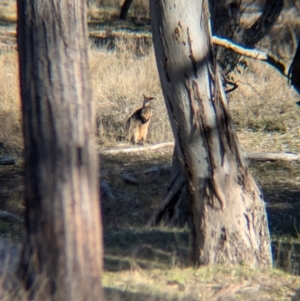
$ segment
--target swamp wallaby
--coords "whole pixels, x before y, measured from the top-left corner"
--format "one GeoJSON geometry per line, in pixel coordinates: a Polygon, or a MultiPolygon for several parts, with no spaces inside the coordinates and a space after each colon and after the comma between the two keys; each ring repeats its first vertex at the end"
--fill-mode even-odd
{"type": "Polygon", "coordinates": [[[151,105],[151,101],[155,98],[151,97],[147,97],[144,95],[143,107],[139,109],[132,114],[127,121],[128,140],[129,140],[134,144],[147,141],[146,140],[146,139],[150,122],[150,121],[152,114],[151,105]]]}

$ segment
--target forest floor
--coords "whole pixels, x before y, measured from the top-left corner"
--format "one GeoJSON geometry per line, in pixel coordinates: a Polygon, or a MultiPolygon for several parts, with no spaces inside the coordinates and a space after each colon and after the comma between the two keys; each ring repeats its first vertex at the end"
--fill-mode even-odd
{"type": "MultiPolygon", "coordinates": [[[[111,195],[106,193],[102,194],[101,200],[104,231],[104,272],[103,283],[106,293],[106,300],[289,300],[300,285],[300,241],[299,237],[300,205],[300,163],[268,162],[258,162],[250,161],[250,169],[261,188],[265,198],[272,241],[274,269],[262,271],[250,269],[244,266],[220,266],[195,269],[189,267],[189,249],[190,241],[188,228],[164,227],[150,228],[145,225],[166,194],[170,171],[173,147],[167,147],[153,151],[143,151],[132,154],[100,155],[101,169],[101,181],[106,183],[110,190],[111,195]],[[127,181],[128,176],[136,181],[127,181]]],[[[22,217],[24,209],[23,198],[23,183],[24,177],[23,164],[20,160],[16,166],[2,166],[0,170],[0,209],[8,211],[22,217]]],[[[10,238],[19,243],[21,235],[22,227],[10,222],[0,221],[0,235],[10,238]]]]}
{"type": "MultiPolygon", "coordinates": [[[[105,183],[112,193],[102,193],[101,201],[104,230],[104,268],[103,283],[107,300],[118,301],[167,300],[290,300],[300,286],[300,162],[249,161],[251,172],[261,188],[265,199],[271,236],[274,267],[264,271],[248,268],[244,266],[221,266],[194,268],[189,267],[189,252],[190,240],[188,228],[164,227],[151,228],[146,225],[155,210],[166,195],[170,172],[173,148],[168,147],[157,150],[113,155],[104,154],[102,150],[114,147],[124,148],[124,127],[126,119],[141,103],[142,92],[155,96],[153,117],[148,139],[152,143],[171,141],[173,136],[169,126],[157,72],[151,41],[149,18],[136,18],[129,22],[114,22],[110,12],[102,14],[103,20],[99,21],[99,10],[92,7],[88,9],[90,17],[89,30],[93,45],[106,45],[103,49],[90,48],[91,76],[95,98],[102,122],[99,140],[100,172],[99,185],[105,183]],[[124,42],[120,39],[125,31],[127,37],[124,42]],[[134,43],[128,40],[128,36],[133,37],[134,43]]],[[[245,151],[300,153],[300,110],[295,104],[299,97],[287,87],[286,79],[282,79],[270,66],[248,60],[247,71],[240,70],[233,75],[239,87],[230,100],[230,108],[242,147],[245,151]]],[[[16,20],[15,1],[0,0],[0,83],[0,157],[9,155],[17,158],[14,166],[0,166],[0,210],[5,210],[23,218],[24,168],[22,157],[22,140],[16,47],[16,20]]],[[[0,220],[0,237],[7,237],[19,246],[24,225],[0,220]]],[[[265,43],[276,47],[267,38],[265,43]]],[[[0,242],[0,262],[3,255],[0,242]]]]}

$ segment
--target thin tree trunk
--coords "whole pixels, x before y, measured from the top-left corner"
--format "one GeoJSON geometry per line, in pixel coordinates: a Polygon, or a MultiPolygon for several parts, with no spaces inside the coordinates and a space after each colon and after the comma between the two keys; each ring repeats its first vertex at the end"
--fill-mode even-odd
{"type": "Polygon", "coordinates": [[[261,194],[250,174],[248,167],[243,157],[228,109],[218,66],[213,60],[208,8],[207,1],[192,0],[187,3],[183,1],[159,0],[150,2],[153,36],[157,65],[165,99],[175,139],[175,145],[181,170],[184,176],[192,207],[193,235],[193,243],[192,260],[195,265],[202,264],[229,263],[244,263],[250,266],[270,267],[271,263],[270,241],[265,208],[261,194]]]}
{"type": "Polygon", "coordinates": [[[76,301],[91,300],[101,300],[102,242],[98,180],[97,175],[98,165],[93,135],[92,97],[88,77],[87,36],[85,0],[18,0],[18,42],[25,153],[25,218],[26,232],[18,275],[24,282],[27,288],[32,288],[38,279],[42,277],[37,284],[45,284],[43,292],[34,291],[41,294],[40,300],[72,300],[76,301]]]}
{"type": "Polygon", "coordinates": [[[128,15],[128,12],[133,2],[133,0],[124,0],[124,1],[121,7],[120,18],[122,20],[126,20],[128,15]]]}
{"type": "MultiPolygon", "coordinates": [[[[266,36],[277,20],[283,7],[284,1],[282,0],[265,0],[261,14],[250,27],[244,28],[243,23],[240,19],[245,10],[240,8],[242,1],[238,0],[237,1],[217,0],[210,0],[209,2],[211,11],[212,23],[212,31],[214,35],[230,40],[240,45],[246,46],[248,48],[253,48],[262,38],[266,36]]],[[[236,52],[234,53],[227,49],[218,49],[218,59],[221,65],[223,72],[227,75],[234,70],[237,64],[240,59],[240,55],[236,52]]]]}
{"type": "Polygon", "coordinates": [[[266,36],[272,27],[276,22],[284,6],[284,0],[266,0],[263,9],[262,13],[258,19],[252,24],[253,25],[245,30],[240,38],[245,46],[253,47],[265,36],[266,36]]]}

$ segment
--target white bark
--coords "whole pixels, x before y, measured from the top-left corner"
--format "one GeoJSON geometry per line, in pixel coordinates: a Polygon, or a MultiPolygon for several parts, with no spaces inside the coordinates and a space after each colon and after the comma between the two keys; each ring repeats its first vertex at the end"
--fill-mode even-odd
{"type": "Polygon", "coordinates": [[[192,204],[193,220],[193,241],[192,261],[196,264],[231,263],[239,263],[244,262],[251,266],[271,266],[270,242],[264,203],[257,187],[250,174],[239,146],[237,137],[227,108],[226,99],[219,73],[218,66],[214,65],[212,49],[210,38],[208,6],[206,1],[192,0],[188,2],[177,0],[159,0],[150,2],[154,44],[158,69],[165,99],[176,143],[176,150],[181,170],[184,176],[192,204]]]}

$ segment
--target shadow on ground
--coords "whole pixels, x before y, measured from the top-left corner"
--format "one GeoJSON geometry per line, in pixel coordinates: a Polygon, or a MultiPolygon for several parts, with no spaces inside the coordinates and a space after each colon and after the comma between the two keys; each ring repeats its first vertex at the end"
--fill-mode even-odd
{"type": "Polygon", "coordinates": [[[146,269],[157,268],[161,268],[165,269],[177,267],[188,267],[189,244],[188,231],[173,229],[158,230],[156,229],[142,229],[136,230],[132,229],[112,230],[114,229],[104,231],[105,263],[105,269],[112,271],[127,269],[132,269],[141,268],[146,269]]]}
{"type": "MultiPolygon", "coordinates": [[[[184,267],[188,266],[189,250],[189,232],[187,228],[179,229],[175,227],[171,228],[158,228],[154,229],[145,227],[151,216],[166,194],[169,179],[172,154],[172,148],[155,151],[130,154],[101,156],[101,182],[105,182],[110,190],[111,195],[102,194],[102,211],[104,227],[105,269],[109,271],[119,271],[131,269],[144,269],[184,267]]],[[[251,171],[261,187],[265,197],[271,235],[273,240],[272,247],[275,266],[291,273],[300,275],[300,244],[299,240],[300,202],[300,163],[290,163],[250,162],[251,171]]],[[[6,167],[0,170],[0,209],[22,216],[24,208],[22,202],[22,189],[23,170],[19,167],[6,167]]],[[[19,240],[23,228],[8,222],[0,221],[0,235],[14,238],[19,240]]]]}

